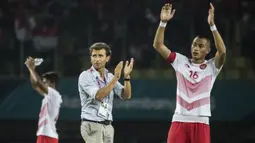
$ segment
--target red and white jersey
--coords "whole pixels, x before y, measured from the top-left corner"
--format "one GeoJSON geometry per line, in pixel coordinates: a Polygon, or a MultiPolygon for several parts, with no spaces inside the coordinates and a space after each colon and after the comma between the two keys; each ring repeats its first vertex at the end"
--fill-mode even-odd
{"type": "Polygon", "coordinates": [[[39,116],[38,128],[37,132],[37,136],[42,135],[58,139],[58,135],[56,129],[56,124],[59,114],[60,106],[62,102],[62,98],[58,91],[50,87],[48,87],[48,94],[45,94],[43,99],[42,102],[41,110],[39,116]]]}
{"type": "Polygon", "coordinates": [[[210,95],[212,88],[217,76],[219,73],[222,67],[219,69],[216,68],[214,58],[211,59],[201,64],[192,63],[192,61],[185,56],[178,53],[172,52],[168,58],[168,62],[170,62],[176,73],[177,81],[176,101],[177,101],[176,105],[175,114],[172,121],[191,122],[200,122],[209,124],[209,117],[211,116],[210,103],[210,95]]]}

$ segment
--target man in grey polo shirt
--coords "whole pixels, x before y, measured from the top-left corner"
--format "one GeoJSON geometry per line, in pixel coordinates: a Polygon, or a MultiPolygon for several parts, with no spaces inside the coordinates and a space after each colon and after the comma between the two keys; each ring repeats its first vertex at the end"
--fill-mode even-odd
{"type": "Polygon", "coordinates": [[[126,61],[124,69],[124,86],[117,81],[120,79],[123,66],[122,60],[115,68],[114,75],[109,72],[104,66],[109,62],[111,56],[111,52],[110,48],[106,43],[102,43],[98,42],[93,44],[90,48],[90,52],[91,60],[92,65],[90,69],[82,72],[79,77],[78,84],[79,91],[81,102],[81,121],[82,119],[81,128],[81,134],[83,138],[86,143],[113,143],[114,137],[114,129],[111,123],[113,119],[112,114],[113,103],[114,93],[122,99],[131,99],[131,93],[130,74],[132,71],[134,59],[133,58],[129,61],[126,61]]]}

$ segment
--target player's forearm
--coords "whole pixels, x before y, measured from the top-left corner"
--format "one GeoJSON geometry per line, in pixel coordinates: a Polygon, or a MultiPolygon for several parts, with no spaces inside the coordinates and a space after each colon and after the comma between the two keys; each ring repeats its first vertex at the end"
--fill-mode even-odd
{"type": "Polygon", "coordinates": [[[31,75],[30,73],[30,81],[33,88],[37,87],[36,86],[36,83],[32,76],[31,75]]]}
{"type": "Polygon", "coordinates": [[[30,80],[33,86],[34,85],[35,85],[39,83],[40,81],[40,79],[38,75],[35,70],[36,69],[29,69],[30,75],[30,80]]]}
{"type": "Polygon", "coordinates": [[[159,46],[164,45],[164,39],[165,27],[161,26],[159,26],[156,32],[154,39],[154,41],[153,45],[155,49],[161,47],[159,46]]]}
{"type": "Polygon", "coordinates": [[[124,81],[124,89],[121,96],[122,96],[123,99],[130,99],[131,97],[131,85],[130,81],[124,81]]]}
{"type": "Polygon", "coordinates": [[[221,36],[218,31],[219,30],[216,30],[212,31],[212,32],[215,44],[215,46],[217,50],[218,53],[221,54],[225,54],[226,52],[226,50],[225,45],[221,36]]]}
{"type": "Polygon", "coordinates": [[[108,83],[110,84],[108,84],[104,87],[99,89],[96,94],[95,98],[100,101],[104,101],[102,100],[107,96],[108,96],[115,86],[118,80],[117,78],[113,78],[111,82],[108,83]]]}
{"type": "MultiPolygon", "coordinates": [[[[30,79],[32,86],[34,89],[39,88],[42,93],[46,93],[47,95],[48,91],[47,88],[43,83],[39,76],[35,70],[36,69],[29,69],[30,75],[30,79]]],[[[39,90],[38,92],[40,93],[39,90]]]]}

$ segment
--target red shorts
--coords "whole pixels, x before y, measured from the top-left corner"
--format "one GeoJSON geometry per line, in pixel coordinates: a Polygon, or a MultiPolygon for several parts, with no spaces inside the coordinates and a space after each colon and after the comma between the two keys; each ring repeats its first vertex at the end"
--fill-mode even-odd
{"type": "Polygon", "coordinates": [[[38,136],[37,137],[37,143],[58,143],[58,139],[46,136],[40,135],[38,136]]]}
{"type": "Polygon", "coordinates": [[[194,123],[176,122],[172,122],[170,129],[169,128],[167,143],[210,143],[210,129],[209,125],[201,123],[194,123]]]}

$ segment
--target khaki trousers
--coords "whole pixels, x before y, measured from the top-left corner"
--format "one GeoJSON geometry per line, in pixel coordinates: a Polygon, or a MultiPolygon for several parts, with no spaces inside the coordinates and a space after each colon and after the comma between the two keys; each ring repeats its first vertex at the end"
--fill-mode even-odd
{"type": "Polygon", "coordinates": [[[98,123],[96,123],[88,121],[82,121],[81,126],[81,135],[85,142],[86,143],[113,143],[114,139],[114,129],[112,125],[105,125],[98,123]]]}

